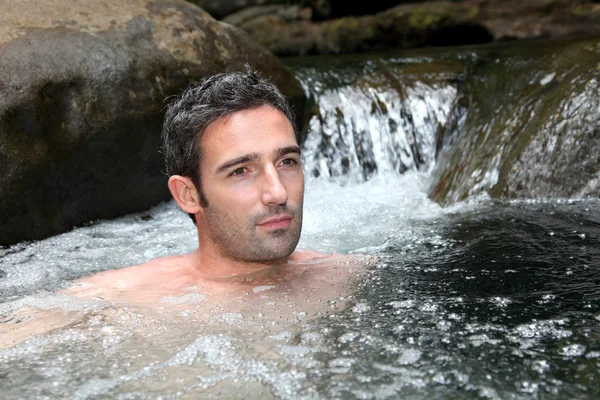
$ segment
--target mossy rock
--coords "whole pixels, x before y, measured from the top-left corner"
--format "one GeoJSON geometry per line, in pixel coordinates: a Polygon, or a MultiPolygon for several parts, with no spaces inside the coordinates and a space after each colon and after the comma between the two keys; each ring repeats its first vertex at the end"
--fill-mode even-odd
{"type": "Polygon", "coordinates": [[[579,198],[587,196],[600,197],[600,118],[600,39],[572,41],[524,43],[508,48],[497,46],[479,52],[470,66],[461,90],[463,94],[456,107],[455,118],[462,120],[447,131],[442,139],[444,147],[433,175],[432,198],[446,205],[482,193],[498,198],[579,198]]]}

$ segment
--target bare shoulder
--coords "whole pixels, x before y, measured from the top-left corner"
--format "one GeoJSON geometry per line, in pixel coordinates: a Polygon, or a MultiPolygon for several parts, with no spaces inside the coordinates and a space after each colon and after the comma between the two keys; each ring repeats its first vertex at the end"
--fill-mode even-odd
{"type": "Polygon", "coordinates": [[[64,293],[77,297],[94,297],[93,295],[101,292],[105,294],[109,291],[113,290],[118,291],[125,291],[138,288],[151,281],[155,282],[159,277],[167,275],[181,273],[182,270],[188,269],[190,262],[190,255],[179,255],[155,259],[139,265],[131,266],[119,269],[101,272],[90,276],[81,278],[73,282],[72,286],[65,290],[64,293]]]}

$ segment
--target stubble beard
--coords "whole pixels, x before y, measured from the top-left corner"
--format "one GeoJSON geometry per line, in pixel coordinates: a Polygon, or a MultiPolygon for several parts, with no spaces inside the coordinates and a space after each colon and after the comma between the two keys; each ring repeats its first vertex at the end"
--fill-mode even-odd
{"type": "Polygon", "coordinates": [[[207,235],[221,251],[222,255],[232,260],[256,263],[272,261],[288,257],[295,250],[300,238],[302,223],[302,203],[299,208],[283,205],[271,207],[264,213],[252,215],[246,225],[236,222],[227,214],[209,206],[205,208],[204,217],[204,223],[207,235]],[[292,222],[287,228],[268,231],[262,231],[256,225],[265,220],[284,214],[292,215],[292,222]]]}

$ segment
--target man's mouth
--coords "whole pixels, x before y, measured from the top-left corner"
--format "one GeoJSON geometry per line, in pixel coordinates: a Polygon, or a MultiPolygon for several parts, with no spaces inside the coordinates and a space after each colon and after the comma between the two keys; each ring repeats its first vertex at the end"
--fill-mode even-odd
{"type": "Polygon", "coordinates": [[[270,229],[268,230],[282,229],[286,228],[290,225],[292,221],[292,217],[289,215],[283,215],[281,216],[273,217],[266,220],[257,225],[263,228],[270,229]]]}

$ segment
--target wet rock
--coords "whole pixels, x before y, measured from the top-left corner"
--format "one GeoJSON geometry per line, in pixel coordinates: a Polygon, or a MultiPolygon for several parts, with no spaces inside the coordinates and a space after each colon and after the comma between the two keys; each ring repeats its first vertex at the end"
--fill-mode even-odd
{"type": "MultiPolygon", "coordinates": [[[[286,5],[290,3],[290,1],[282,0],[187,0],[201,7],[215,18],[220,19],[231,14],[243,9],[259,5],[264,5],[281,4],[286,5]]],[[[302,2],[298,0],[297,3],[302,2]]]]}
{"type": "Polygon", "coordinates": [[[299,19],[310,20],[312,15],[309,8],[302,8],[296,5],[286,6],[288,5],[268,5],[264,6],[255,6],[246,8],[238,12],[232,14],[222,19],[223,22],[242,27],[247,23],[252,23],[253,20],[259,19],[264,16],[273,15],[278,17],[281,21],[283,23],[294,21],[299,19]]]}
{"type": "Polygon", "coordinates": [[[482,193],[501,198],[579,198],[589,196],[600,196],[600,85],[600,39],[590,39],[583,41],[562,41],[557,44],[539,42],[533,45],[526,43],[508,48],[498,46],[479,52],[468,69],[455,110],[455,124],[447,130],[441,140],[443,147],[433,174],[432,198],[442,203],[451,203],[482,193]]]}
{"type": "MultiPolygon", "coordinates": [[[[328,16],[346,16],[321,21],[317,9],[313,8],[313,20],[298,18],[294,20],[282,18],[277,12],[263,13],[251,19],[245,18],[235,24],[250,34],[253,38],[276,54],[283,56],[313,54],[330,54],[416,47],[473,44],[515,39],[547,38],[580,35],[600,34],[600,5],[591,1],[547,0],[535,0],[526,2],[519,0],[508,0],[501,2],[486,0],[466,0],[462,1],[430,1],[402,4],[370,15],[358,16],[366,9],[355,10],[338,7],[336,12],[331,12],[328,16]]],[[[375,2],[371,9],[376,10],[387,2],[375,2]]],[[[333,11],[338,3],[330,3],[333,11]]]]}
{"type": "Polygon", "coordinates": [[[24,0],[12,3],[0,13],[0,213],[0,245],[41,238],[64,231],[91,219],[108,218],[147,208],[169,198],[159,152],[159,139],[163,116],[164,99],[178,92],[189,83],[211,73],[240,69],[246,61],[271,77],[290,99],[301,116],[305,96],[298,83],[274,56],[251,40],[241,30],[217,21],[193,4],[178,0],[162,1],[140,0],[125,2],[113,0],[65,2],[24,0]]]}

